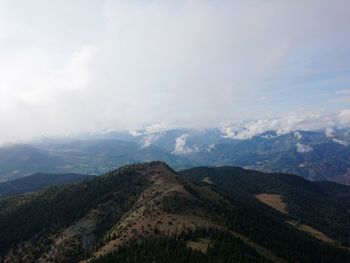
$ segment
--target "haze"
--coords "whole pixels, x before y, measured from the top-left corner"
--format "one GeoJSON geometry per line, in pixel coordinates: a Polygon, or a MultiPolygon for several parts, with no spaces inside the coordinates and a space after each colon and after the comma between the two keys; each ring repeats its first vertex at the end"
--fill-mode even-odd
{"type": "Polygon", "coordinates": [[[234,122],[247,122],[255,129],[279,129],[283,127],[313,129],[350,125],[350,2],[346,0],[290,1],[271,0],[263,1],[136,1],[68,0],[53,1],[0,0],[0,142],[27,140],[45,135],[63,135],[74,133],[107,130],[129,130],[160,123],[160,126],[205,128],[223,125],[234,122]]]}

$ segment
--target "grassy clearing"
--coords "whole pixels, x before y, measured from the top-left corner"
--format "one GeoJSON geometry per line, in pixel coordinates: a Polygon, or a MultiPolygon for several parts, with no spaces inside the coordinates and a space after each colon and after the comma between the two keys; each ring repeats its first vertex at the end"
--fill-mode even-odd
{"type": "Polygon", "coordinates": [[[302,224],[298,224],[297,222],[293,220],[290,220],[286,222],[289,224],[290,224],[299,230],[300,230],[307,233],[316,238],[322,241],[333,244],[336,244],[336,242],[325,234],[315,229],[310,226],[302,224]]]}
{"type": "Polygon", "coordinates": [[[258,200],[271,207],[277,210],[282,213],[287,214],[288,214],[286,207],[286,204],[283,202],[282,197],[281,195],[275,194],[262,193],[262,194],[255,195],[255,196],[258,200]]]}

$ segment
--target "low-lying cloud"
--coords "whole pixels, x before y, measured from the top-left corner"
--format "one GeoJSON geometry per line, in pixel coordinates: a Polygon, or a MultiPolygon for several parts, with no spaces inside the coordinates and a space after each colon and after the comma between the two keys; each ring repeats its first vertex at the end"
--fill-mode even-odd
{"type": "Polygon", "coordinates": [[[188,146],[187,145],[187,141],[189,136],[188,134],[184,134],[175,139],[175,144],[174,149],[172,153],[174,154],[183,155],[189,154],[191,153],[198,152],[199,149],[197,147],[193,146],[192,147],[188,146]]]}
{"type": "MultiPolygon", "coordinates": [[[[350,110],[344,110],[334,113],[326,112],[304,111],[288,114],[287,115],[273,118],[269,118],[258,120],[222,126],[221,130],[223,137],[235,139],[248,139],[264,133],[268,131],[274,131],[278,134],[285,134],[294,131],[302,130],[307,131],[325,130],[325,134],[330,137],[332,136],[334,127],[340,128],[349,126],[350,114],[350,110]]],[[[297,137],[302,136],[298,133],[293,134],[297,137]]]]}
{"type": "MultiPolygon", "coordinates": [[[[24,140],[49,134],[62,135],[87,131],[137,129],[151,123],[167,123],[172,126],[211,127],[219,126],[223,121],[259,119],[238,131],[228,126],[224,132],[228,137],[247,138],[268,129],[289,130],[303,116],[290,117],[290,122],[271,121],[266,115],[287,114],[300,109],[320,111],[326,106],[334,111],[345,110],[336,117],[342,125],[350,125],[350,116],[347,101],[336,99],[350,81],[348,74],[350,49],[349,0],[323,1],[228,1],[175,1],[161,0],[147,1],[79,0],[27,1],[0,0],[0,117],[1,123],[0,142],[24,140]]],[[[152,143],[153,137],[148,137],[144,145],[152,143]]]]}
{"type": "Polygon", "coordinates": [[[307,145],[297,142],[296,144],[296,148],[297,152],[302,153],[307,153],[313,151],[313,148],[311,146],[307,145]]]}

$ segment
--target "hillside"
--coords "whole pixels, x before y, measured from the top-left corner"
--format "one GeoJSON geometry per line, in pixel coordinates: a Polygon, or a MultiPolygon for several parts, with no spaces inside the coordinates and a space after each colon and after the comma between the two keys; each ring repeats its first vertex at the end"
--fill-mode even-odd
{"type": "Polygon", "coordinates": [[[69,183],[78,182],[85,180],[91,179],[91,176],[86,175],[69,173],[63,174],[34,173],[36,174],[31,175],[18,179],[1,183],[0,184],[0,197],[23,194],[31,192],[35,192],[47,187],[52,186],[65,184],[69,183]]]}
{"type": "Polygon", "coordinates": [[[350,246],[350,187],[329,182],[310,182],[296,175],[276,173],[269,174],[251,170],[247,170],[236,167],[200,167],[182,171],[181,173],[191,178],[198,183],[210,181],[212,186],[218,187],[222,193],[224,193],[247,204],[257,205],[257,199],[263,203],[265,202],[275,209],[291,217],[287,220],[296,220],[300,223],[312,226],[324,232],[347,246],[350,246]],[[273,205],[274,201],[279,207],[273,205]]]}
{"type": "Polygon", "coordinates": [[[214,168],[196,168],[177,173],[161,161],[126,166],[102,176],[76,184],[52,187],[27,197],[15,197],[2,200],[0,204],[0,235],[1,260],[7,262],[199,262],[350,262],[349,218],[348,205],[339,202],[349,201],[350,189],[344,186],[310,183],[296,176],[281,174],[265,174],[232,167],[214,168]],[[306,206],[320,208],[317,215],[300,211],[306,206]],[[326,210],[329,217],[320,218],[326,210]],[[299,192],[297,185],[302,185],[299,192]]]}

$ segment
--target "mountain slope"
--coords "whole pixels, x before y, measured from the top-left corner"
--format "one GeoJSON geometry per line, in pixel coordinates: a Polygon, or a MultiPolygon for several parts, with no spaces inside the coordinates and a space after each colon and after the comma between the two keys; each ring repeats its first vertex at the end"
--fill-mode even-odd
{"type": "MultiPolygon", "coordinates": [[[[19,197],[2,200],[0,204],[0,237],[1,259],[6,262],[77,262],[82,260],[88,262],[133,262],[137,261],[148,262],[291,262],[299,261],[308,262],[350,262],[350,253],[346,247],[348,243],[346,237],[349,224],[340,220],[341,228],[325,227],[319,231],[330,236],[331,242],[321,240],[303,230],[307,225],[299,214],[292,214],[287,201],[287,214],[282,213],[259,201],[256,196],[260,191],[256,191],[257,185],[250,181],[242,182],[232,180],[235,174],[250,176],[250,171],[235,168],[222,177],[227,181],[221,185],[220,173],[216,176],[212,175],[210,168],[201,168],[184,171],[181,175],[175,172],[165,164],[160,162],[152,162],[144,164],[130,165],[109,173],[78,184],[49,188],[25,198],[19,197]],[[237,183],[241,184],[232,191],[231,186],[237,183]],[[210,173],[200,175],[209,169],[210,173]]],[[[337,199],[348,195],[348,188],[337,189],[336,185],[320,187],[310,182],[304,189],[316,189],[319,200],[310,199],[309,206],[327,204],[329,212],[334,210],[340,216],[348,212],[340,207],[337,199]]],[[[267,174],[261,190],[266,191],[278,190],[280,186],[279,181],[288,175],[267,174]]],[[[282,189],[290,189],[286,186],[298,183],[284,178],[285,184],[282,189]]],[[[313,218],[314,222],[322,226],[322,221],[313,218]]],[[[315,223],[312,229],[318,230],[315,223]]],[[[299,205],[299,198],[294,201],[299,205]]]]}
{"type": "Polygon", "coordinates": [[[51,155],[47,152],[34,147],[30,145],[11,145],[13,146],[0,147],[0,182],[9,180],[13,180],[19,178],[38,172],[58,172],[60,167],[65,165],[64,161],[59,157],[51,155]]]}
{"type": "Polygon", "coordinates": [[[318,229],[323,231],[340,242],[350,246],[350,187],[328,182],[311,182],[295,175],[274,173],[274,174],[264,173],[252,170],[247,170],[236,167],[199,167],[180,172],[198,182],[210,181],[212,186],[219,187],[221,192],[225,192],[229,196],[242,200],[247,204],[257,202],[257,195],[263,194],[270,195],[275,195],[283,200],[285,208],[281,208],[281,210],[287,210],[291,220],[296,220],[300,223],[313,226],[318,229]]]}
{"type": "Polygon", "coordinates": [[[35,173],[37,174],[30,175],[23,178],[18,179],[0,183],[0,197],[4,197],[6,196],[23,194],[24,193],[35,192],[44,188],[51,186],[65,184],[69,183],[78,182],[85,180],[91,179],[91,176],[86,175],[69,173],[65,174],[57,174],[39,173],[35,173]]]}

